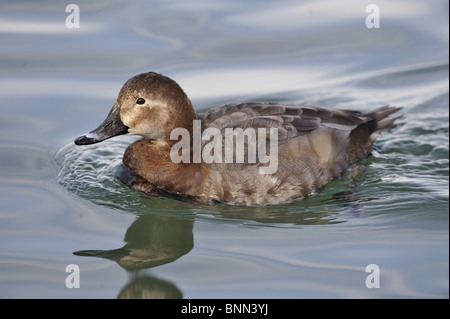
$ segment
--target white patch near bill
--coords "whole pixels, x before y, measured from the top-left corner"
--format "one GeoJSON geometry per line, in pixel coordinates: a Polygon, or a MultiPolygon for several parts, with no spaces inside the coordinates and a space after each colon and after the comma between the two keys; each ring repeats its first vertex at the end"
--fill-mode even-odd
{"type": "Polygon", "coordinates": [[[84,136],[87,138],[92,139],[99,139],[99,135],[97,133],[93,132],[90,132],[84,136]]]}

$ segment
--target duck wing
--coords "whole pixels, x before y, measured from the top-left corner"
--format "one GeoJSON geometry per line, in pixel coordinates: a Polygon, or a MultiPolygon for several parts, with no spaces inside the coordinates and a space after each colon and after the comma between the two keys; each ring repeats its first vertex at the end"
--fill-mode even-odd
{"type": "Polygon", "coordinates": [[[247,103],[231,104],[213,108],[198,114],[198,118],[201,122],[202,131],[208,128],[216,128],[224,132],[225,128],[255,128],[253,129],[264,128],[268,129],[273,128],[278,129],[278,143],[281,144],[297,136],[319,129],[327,127],[346,131],[350,131],[354,129],[359,125],[367,121],[367,116],[358,111],[338,110],[317,107],[305,106],[294,106],[265,102],[251,102],[247,103]]]}
{"type": "MultiPolygon", "coordinates": [[[[207,110],[197,115],[201,123],[202,133],[209,128],[221,133],[223,149],[226,141],[227,129],[244,129],[253,128],[256,134],[255,139],[259,140],[260,134],[265,134],[266,140],[266,154],[270,153],[270,147],[276,146],[269,144],[271,127],[277,129],[277,147],[302,135],[314,144],[317,133],[333,136],[333,141],[339,143],[342,150],[349,153],[351,162],[359,160],[370,152],[377,133],[395,127],[394,121],[401,116],[389,117],[392,113],[397,112],[400,108],[385,106],[370,112],[364,113],[352,110],[332,109],[319,107],[287,105],[267,102],[250,102],[246,103],[230,104],[207,110]]],[[[244,145],[240,147],[248,150],[249,144],[248,139],[244,139],[244,145]]],[[[202,147],[211,140],[207,138],[202,140],[202,147]]]]}

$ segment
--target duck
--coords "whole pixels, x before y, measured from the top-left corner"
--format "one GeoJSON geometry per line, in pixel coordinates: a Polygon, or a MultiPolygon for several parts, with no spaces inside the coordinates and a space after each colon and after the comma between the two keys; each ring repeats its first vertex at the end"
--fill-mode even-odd
{"type": "Polygon", "coordinates": [[[95,144],[120,135],[138,135],[142,137],[126,147],[121,164],[122,168],[119,179],[130,188],[153,196],[161,196],[188,202],[208,205],[219,204],[254,206],[281,205],[303,199],[320,190],[333,180],[342,177],[349,167],[370,155],[375,141],[379,133],[395,128],[395,121],[403,115],[394,114],[402,107],[383,106],[367,112],[311,106],[288,105],[272,102],[243,102],[214,107],[197,114],[188,96],[177,82],[166,76],[155,72],[147,72],[132,77],[123,85],[113,106],[104,121],[95,129],[75,139],[75,145],[95,144]]]}

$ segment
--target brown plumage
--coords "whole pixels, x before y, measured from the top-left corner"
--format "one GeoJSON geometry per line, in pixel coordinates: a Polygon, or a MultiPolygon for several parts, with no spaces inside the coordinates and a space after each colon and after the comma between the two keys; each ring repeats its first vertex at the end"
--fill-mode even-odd
{"type": "Polygon", "coordinates": [[[385,106],[367,113],[307,106],[293,106],[274,103],[255,102],[232,104],[214,108],[196,115],[189,99],[176,82],[162,75],[150,72],[135,76],[126,82],[107,118],[97,129],[75,140],[78,145],[95,143],[117,135],[128,133],[142,135],[142,139],[133,143],[126,149],[123,159],[123,170],[121,180],[130,187],[148,194],[165,196],[200,203],[223,203],[241,205],[264,205],[285,203],[302,198],[341,176],[349,165],[360,160],[369,154],[378,133],[395,127],[394,121],[401,116],[389,116],[401,108],[385,106]],[[222,154],[221,161],[209,163],[202,157],[200,162],[195,162],[194,120],[201,120],[201,134],[212,130],[219,135],[218,139],[203,137],[200,150],[212,155],[222,154]],[[174,162],[171,154],[180,153],[174,149],[179,140],[169,138],[175,128],[185,128],[189,134],[189,162],[174,162]],[[232,162],[225,160],[227,137],[231,131],[243,138],[240,145],[237,138],[233,140],[232,162]],[[264,148],[254,159],[249,156],[254,141],[267,143],[256,145],[264,148]],[[211,152],[205,152],[213,139],[219,145],[211,152]],[[270,134],[270,129],[276,129],[276,143],[270,144],[275,136],[270,134]],[[241,150],[245,155],[241,161],[238,154],[241,150]],[[262,173],[264,167],[268,173],[262,173]]]}

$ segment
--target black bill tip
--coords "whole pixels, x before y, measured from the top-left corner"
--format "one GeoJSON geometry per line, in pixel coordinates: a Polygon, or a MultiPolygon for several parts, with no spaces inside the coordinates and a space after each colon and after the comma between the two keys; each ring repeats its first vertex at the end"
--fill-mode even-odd
{"type": "Polygon", "coordinates": [[[94,144],[99,142],[103,140],[99,138],[97,134],[91,132],[85,135],[78,137],[74,140],[74,143],[77,145],[85,145],[94,144]]]}
{"type": "Polygon", "coordinates": [[[123,124],[120,118],[120,107],[113,107],[105,120],[94,130],[85,135],[79,137],[74,140],[75,145],[85,145],[94,144],[103,141],[112,137],[120,135],[127,134],[129,128],[123,124]]]}

